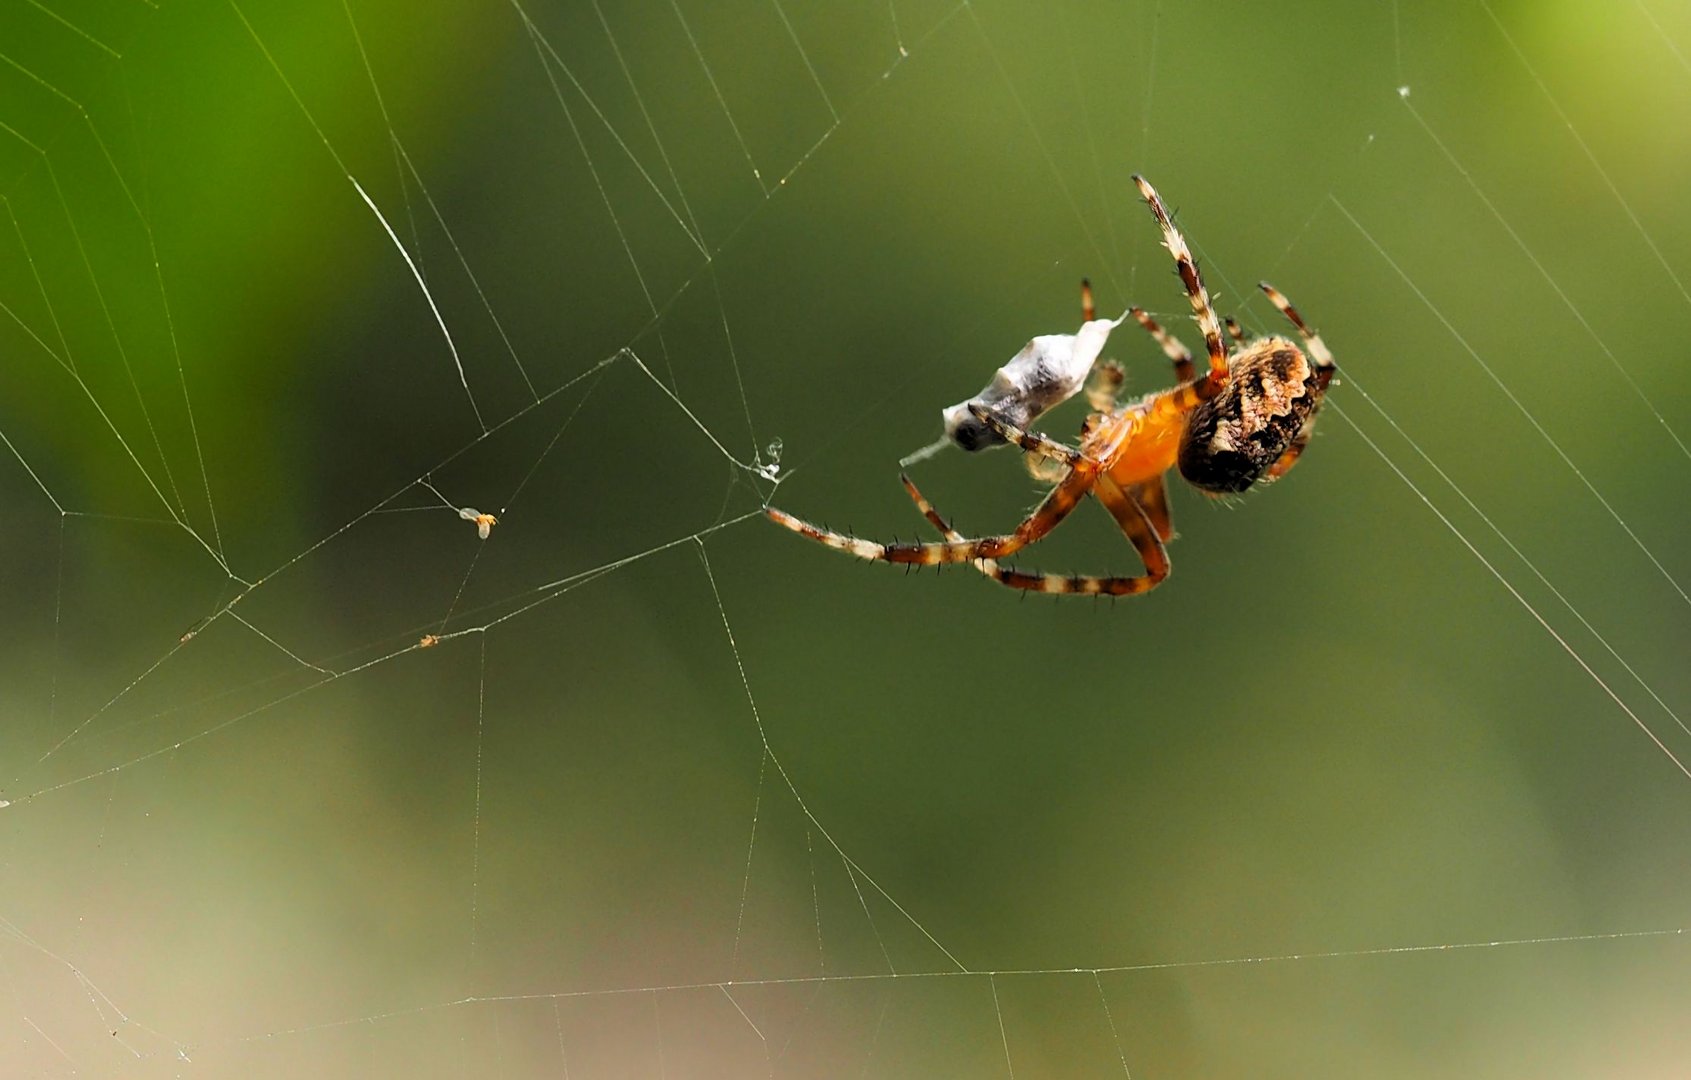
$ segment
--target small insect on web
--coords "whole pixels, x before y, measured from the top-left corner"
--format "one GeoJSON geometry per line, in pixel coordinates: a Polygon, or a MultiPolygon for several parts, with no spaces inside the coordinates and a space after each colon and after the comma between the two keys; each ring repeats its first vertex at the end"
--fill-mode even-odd
{"type": "Polygon", "coordinates": [[[473,522],[477,527],[478,536],[483,540],[489,539],[492,527],[499,522],[495,515],[481,512],[473,508],[465,507],[458,510],[459,517],[463,520],[473,522]]]}
{"type": "Polygon", "coordinates": [[[1008,376],[1038,367],[1027,347],[980,396],[946,411],[947,434],[967,449],[1012,442],[1029,455],[1030,472],[1056,484],[1035,510],[1009,534],[970,539],[954,532],[905,475],[900,479],[922,515],[946,537],[945,542],[883,544],[823,529],[772,507],[765,512],[775,523],[832,548],[870,560],[919,565],[971,562],[980,572],[1008,587],[1057,594],[1132,595],[1150,591],[1168,576],[1170,565],[1165,546],[1173,534],[1164,476],[1171,468],[1198,491],[1215,496],[1241,493],[1259,481],[1276,481],[1296,464],[1311,437],[1315,419],[1337,366],[1326,346],[1283,295],[1265,282],[1259,287],[1296,328],[1305,348],[1277,335],[1249,340],[1228,320],[1234,348],[1229,352],[1194,258],[1154,188],[1137,174],[1133,179],[1160,226],[1206,345],[1208,370],[1196,376],[1190,352],[1137,307],[1127,312],[1156,340],[1174,365],[1178,385],[1119,405],[1120,368],[1095,360],[1114,321],[1093,321],[1089,290],[1083,294],[1088,320],[1078,338],[1092,332],[1097,343],[1088,356],[1075,344],[1070,355],[1083,355],[1095,374],[1088,395],[1095,410],[1084,422],[1077,447],[1025,429],[1026,420],[1077,391],[1085,374],[1019,382],[1008,376]],[[1039,540],[1063,521],[1088,493],[1096,497],[1139,553],[1146,573],[1130,577],[1046,574],[1005,569],[996,561],[1039,540]],[[974,432],[977,428],[992,438],[957,439],[957,432],[974,432]]]}

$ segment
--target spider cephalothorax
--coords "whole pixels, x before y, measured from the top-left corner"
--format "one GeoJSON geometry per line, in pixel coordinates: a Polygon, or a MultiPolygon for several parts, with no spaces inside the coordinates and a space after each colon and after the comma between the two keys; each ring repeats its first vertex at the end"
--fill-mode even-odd
{"type": "MultiPolygon", "coordinates": [[[[1023,401],[1013,392],[989,409],[985,397],[962,405],[979,427],[1025,450],[1032,473],[1055,484],[1035,510],[1010,533],[970,540],[953,530],[905,476],[902,483],[922,514],[947,539],[940,543],[883,544],[820,528],[771,507],[766,512],[776,523],[822,544],[868,559],[919,566],[969,562],[980,572],[1009,587],[1059,594],[1126,595],[1148,592],[1168,576],[1166,544],[1173,536],[1164,476],[1171,468],[1204,493],[1226,496],[1281,477],[1295,465],[1311,437],[1316,415],[1336,369],[1331,353],[1282,294],[1264,282],[1262,291],[1296,328],[1304,348],[1276,335],[1248,341],[1230,319],[1231,353],[1191,253],[1152,185],[1139,176],[1132,177],[1159,223],[1206,345],[1208,370],[1196,375],[1191,353],[1139,307],[1128,312],[1157,342],[1173,364],[1178,385],[1125,404],[1117,403],[1123,370],[1107,360],[1095,364],[1087,394],[1095,410],[1084,422],[1078,446],[1068,446],[1019,426],[1050,402],[1023,401]],[[1004,568],[997,561],[1036,541],[1054,528],[1090,494],[1107,510],[1137,551],[1147,572],[1131,577],[1044,574],[1004,568]]],[[[1083,284],[1083,310],[1089,326],[1095,317],[1089,289],[1083,284]]],[[[962,419],[947,415],[948,433],[962,419]]]]}

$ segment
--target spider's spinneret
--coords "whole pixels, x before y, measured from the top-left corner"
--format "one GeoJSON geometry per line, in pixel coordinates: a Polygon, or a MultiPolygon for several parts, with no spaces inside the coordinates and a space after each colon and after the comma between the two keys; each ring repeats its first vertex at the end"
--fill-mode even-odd
{"type": "Polygon", "coordinates": [[[1195,487],[1212,494],[1236,494],[1245,491],[1282,457],[1308,425],[1325,389],[1318,370],[1293,343],[1277,336],[1256,341],[1230,359],[1228,381],[1215,397],[1197,406],[1189,416],[1179,449],[1178,466],[1181,476],[1195,487]]]}

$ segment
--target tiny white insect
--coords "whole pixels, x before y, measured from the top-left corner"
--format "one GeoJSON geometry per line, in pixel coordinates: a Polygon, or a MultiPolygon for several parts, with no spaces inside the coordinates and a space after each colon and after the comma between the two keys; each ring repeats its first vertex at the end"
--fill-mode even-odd
{"type": "Polygon", "coordinates": [[[477,527],[478,536],[483,540],[488,539],[493,525],[498,524],[498,519],[494,515],[483,513],[473,508],[465,507],[458,510],[461,519],[475,523],[477,527]]]}

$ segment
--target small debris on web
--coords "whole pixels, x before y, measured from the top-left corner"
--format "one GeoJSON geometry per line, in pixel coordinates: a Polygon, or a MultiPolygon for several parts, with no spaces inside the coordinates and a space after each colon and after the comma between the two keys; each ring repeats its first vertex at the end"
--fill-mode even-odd
{"type": "Polygon", "coordinates": [[[780,460],[784,446],[782,439],[776,436],[766,447],[758,458],[757,463],[753,470],[758,476],[773,482],[779,482],[780,460]]]}

